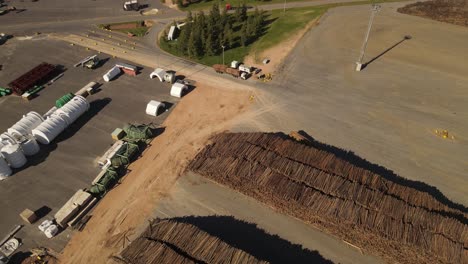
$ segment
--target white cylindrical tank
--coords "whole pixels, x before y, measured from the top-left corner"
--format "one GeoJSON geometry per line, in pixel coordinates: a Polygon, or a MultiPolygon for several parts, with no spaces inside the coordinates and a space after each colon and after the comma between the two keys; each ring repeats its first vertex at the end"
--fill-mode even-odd
{"type": "Polygon", "coordinates": [[[77,119],[85,112],[89,109],[90,105],[84,97],[77,95],[60,109],[59,109],[55,112],[60,115],[63,114],[61,113],[65,114],[68,124],[69,125],[73,123],[77,119]]]}
{"type": "Polygon", "coordinates": [[[26,157],[25,156],[22,151],[21,146],[18,144],[10,144],[5,146],[4,146],[1,151],[1,152],[5,159],[9,164],[11,168],[19,168],[25,165],[27,161],[26,157]]]}
{"type": "Polygon", "coordinates": [[[40,151],[40,147],[35,138],[31,137],[28,137],[23,140],[20,142],[24,154],[27,156],[31,156],[36,154],[40,151]]]}
{"type": "Polygon", "coordinates": [[[45,119],[49,118],[58,108],[55,106],[53,107],[44,114],[43,117],[45,119]]]}
{"type": "Polygon", "coordinates": [[[113,68],[108,71],[104,76],[103,74],[103,79],[107,82],[108,82],[114,78],[120,73],[121,73],[121,69],[119,67],[115,66],[113,68]]]}
{"type": "Polygon", "coordinates": [[[0,141],[2,145],[12,144],[16,144],[17,143],[15,138],[6,132],[5,132],[0,135],[0,141]]]}
{"type": "Polygon", "coordinates": [[[31,131],[44,121],[43,117],[39,114],[36,112],[31,111],[25,115],[16,123],[10,128],[6,131],[10,134],[17,137],[24,136],[31,134],[31,131]]]}
{"type": "Polygon", "coordinates": [[[12,172],[12,170],[11,169],[2,155],[0,155],[0,180],[2,180],[6,178],[7,177],[11,176],[12,172]]]}
{"type": "Polygon", "coordinates": [[[37,141],[42,144],[48,144],[58,136],[68,125],[67,121],[56,112],[54,114],[42,123],[36,128],[32,132],[37,141]]]}

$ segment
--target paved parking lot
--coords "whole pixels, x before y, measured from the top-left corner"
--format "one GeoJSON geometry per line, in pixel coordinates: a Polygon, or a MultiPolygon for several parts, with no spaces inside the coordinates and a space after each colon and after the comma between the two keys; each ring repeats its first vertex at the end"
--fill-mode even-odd
{"type": "Polygon", "coordinates": [[[3,132],[20,119],[23,114],[33,111],[43,114],[52,107],[57,99],[69,92],[75,92],[91,81],[103,83],[100,92],[87,98],[91,105],[90,110],[73,124],[52,143],[46,146],[41,146],[41,152],[28,160],[27,166],[13,173],[12,177],[0,182],[0,208],[2,212],[0,220],[0,237],[5,236],[17,223],[26,225],[17,235],[25,243],[20,250],[26,250],[37,245],[44,246],[60,251],[68,239],[71,231],[67,230],[55,238],[49,240],[37,228],[38,223],[31,225],[25,223],[18,215],[26,208],[36,210],[44,206],[52,209],[43,219],[52,218],[55,212],[80,188],[87,188],[99,171],[95,161],[113,142],[109,134],[117,127],[121,127],[126,123],[150,123],[161,124],[170,112],[163,113],[156,119],[145,114],[146,103],[151,100],[165,101],[175,105],[177,99],[169,95],[170,85],[160,83],[157,79],[149,80],[149,74],[153,69],[145,68],[135,77],[123,75],[108,83],[104,83],[101,76],[120,60],[104,54],[99,54],[100,58],[107,60],[103,66],[94,70],[72,67],[77,62],[93,53],[81,47],[73,46],[63,42],[51,40],[25,40],[13,39],[1,48],[0,61],[4,68],[0,72],[0,86],[6,87],[8,83],[42,62],[61,65],[65,68],[64,76],[40,92],[38,97],[28,102],[14,95],[0,98],[0,111],[1,115],[0,131],[3,132]]]}

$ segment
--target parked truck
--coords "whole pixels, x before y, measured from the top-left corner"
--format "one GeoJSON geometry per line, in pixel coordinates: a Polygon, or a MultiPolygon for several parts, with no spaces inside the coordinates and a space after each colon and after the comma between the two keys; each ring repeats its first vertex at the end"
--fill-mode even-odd
{"type": "Polygon", "coordinates": [[[241,71],[237,70],[238,69],[231,68],[221,64],[216,64],[212,66],[214,67],[213,68],[217,73],[221,73],[221,74],[225,73],[230,74],[234,77],[238,78],[241,77],[241,71]]]}
{"type": "Polygon", "coordinates": [[[131,0],[133,1],[128,1],[124,2],[123,7],[124,10],[127,11],[139,11],[140,7],[140,6],[137,0],[131,0]]]}

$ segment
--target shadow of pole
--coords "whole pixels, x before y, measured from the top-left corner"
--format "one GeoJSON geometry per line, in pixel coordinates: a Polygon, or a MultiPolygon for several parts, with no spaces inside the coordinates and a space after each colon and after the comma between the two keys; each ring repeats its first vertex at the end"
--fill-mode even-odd
{"type": "Polygon", "coordinates": [[[396,47],[402,43],[407,40],[410,40],[412,37],[409,35],[405,35],[402,40],[401,40],[397,42],[393,45],[385,50],[381,53],[377,55],[377,56],[373,58],[369,61],[363,64],[363,65],[362,69],[366,68],[368,65],[376,60],[381,57],[388,52],[396,47]]]}

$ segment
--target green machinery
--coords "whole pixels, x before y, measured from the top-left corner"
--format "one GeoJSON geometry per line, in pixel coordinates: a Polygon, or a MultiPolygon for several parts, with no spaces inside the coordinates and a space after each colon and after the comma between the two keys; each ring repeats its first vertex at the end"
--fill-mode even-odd
{"type": "Polygon", "coordinates": [[[109,160],[112,162],[110,166],[102,177],[87,191],[96,197],[103,197],[119,180],[123,176],[124,176],[130,163],[137,159],[140,153],[142,147],[144,148],[154,136],[151,124],[147,125],[139,125],[127,124],[123,129],[126,133],[126,137],[123,139],[124,143],[113,157],[109,160]]]}
{"type": "Polygon", "coordinates": [[[11,94],[12,92],[12,90],[8,88],[4,88],[0,87],[0,97],[6,96],[11,94]]]}
{"type": "Polygon", "coordinates": [[[152,124],[145,125],[147,124],[139,125],[127,124],[123,129],[126,134],[125,140],[134,142],[137,141],[146,141],[154,137],[154,134],[152,129],[151,128],[152,124]]]}
{"type": "Polygon", "coordinates": [[[57,108],[61,108],[62,107],[72,99],[75,95],[72,93],[68,93],[57,100],[55,105],[56,105],[57,108]]]}
{"type": "Polygon", "coordinates": [[[30,100],[41,90],[45,87],[43,86],[35,86],[26,92],[22,94],[23,99],[30,100]]]}
{"type": "Polygon", "coordinates": [[[109,190],[117,183],[120,178],[120,174],[117,170],[117,169],[111,167],[106,170],[106,171],[105,175],[95,184],[87,191],[94,196],[99,197],[103,197],[107,192],[109,190]]]}

